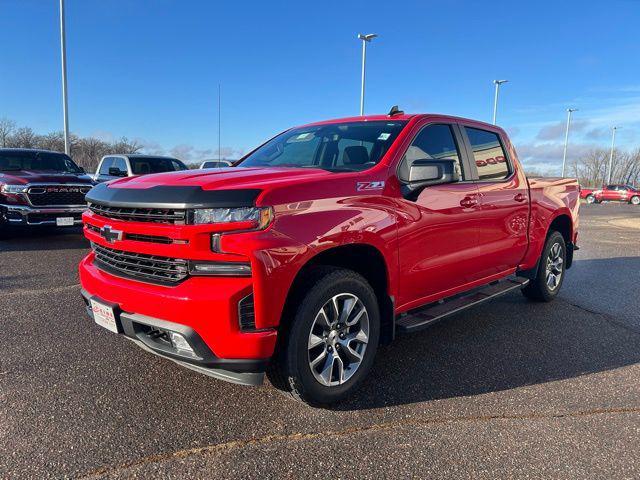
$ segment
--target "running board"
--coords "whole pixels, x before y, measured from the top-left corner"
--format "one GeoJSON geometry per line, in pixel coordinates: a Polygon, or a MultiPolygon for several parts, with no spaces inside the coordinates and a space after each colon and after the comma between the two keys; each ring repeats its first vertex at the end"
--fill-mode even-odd
{"type": "Polygon", "coordinates": [[[396,321],[396,329],[398,333],[409,333],[418,331],[431,325],[446,317],[488,301],[512,291],[526,286],[530,280],[523,278],[510,278],[483,286],[461,296],[455,296],[441,302],[429,305],[423,308],[402,316],[396,321]]]}

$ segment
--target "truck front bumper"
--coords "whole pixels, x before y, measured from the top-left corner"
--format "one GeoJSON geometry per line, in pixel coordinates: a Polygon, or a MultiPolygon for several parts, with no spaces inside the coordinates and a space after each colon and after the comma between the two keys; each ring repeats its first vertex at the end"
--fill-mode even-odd
{"type": "Polygon", "coordinates": [[[192,370],[227,381],[247,385],[257,385],[262,383],[266,367],[274,350],[277,334],[275,329],[244,331],[239,327],[238,312],[238,301],[246,296],[252,289],[251,278],[231,278],[211,277],[191,278],[176,286],[170,288],[131,280],[112,275],[97,268],[93,263],[93,252],[80,262],[79,271],[83,288],[82,293],[89,316],[93,317],[91,306],[92,299],[113,309],[119,334],[123,335],[145,350],[169,359],[192,370]],[[191,347],[192,352],[179,351],[161,337],[173,332],[180,334],[191,347]]]}
{"type": "Polygon", "coordinates": [[[62,217],[72,217],[75,225],[82,225],[82,214],[86,209],[86,207],[65,207],[41,208],[22,205],[11,205],[1,204],[0,211],[9,225],[24,225],[28,226],[47,225],[57,225],[56,219],[62,217]]]}

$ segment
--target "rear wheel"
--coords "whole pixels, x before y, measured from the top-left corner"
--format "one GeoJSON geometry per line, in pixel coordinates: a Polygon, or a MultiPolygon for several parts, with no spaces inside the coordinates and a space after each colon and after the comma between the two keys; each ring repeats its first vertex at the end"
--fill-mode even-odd
{"type": "Polygon", "coordinates": [[[591,194],[588,194],[586,198],[587,203],[590,204],[594,203],[596,201],[595,197],[591,194]]]}
{"type": "Polygon", "coordinates": [[[547,238],[539,263],[536,276],[522,291],[526,297],[534,300],[547,302],[553,300],[557,295],[561,287],[564,277],[566,261],[566,246],[564,238],[558,231],[551,231],[547,238]]]}
{"type": "Polygon", "coordinates": [[[640,205],[640,196],[636,196],[638,195],[634,196],[630,199],[630,203],[634,205],[640,205]]]}
{"type": "Polygon", "coordinates": [[[378,306],[374,291],[365,279],[355,272],[343,269],[323,268],[313,274],[315,281],[306,283],[314,285],[298,300],[298,307],[288,333],[281,344],[268,373],[269,378],[273,385],[297,399],[313,405],[328,405],[344,399],[356,389],[371,369],[379,341],[380,325],[378,306]]]}

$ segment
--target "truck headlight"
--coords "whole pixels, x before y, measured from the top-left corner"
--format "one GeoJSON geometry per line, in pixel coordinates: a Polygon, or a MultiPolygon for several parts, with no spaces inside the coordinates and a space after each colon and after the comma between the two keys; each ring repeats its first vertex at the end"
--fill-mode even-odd
{"type": "Polygon", "coordinates": [[[193,224],[238,223],[252,222],[256,225],[252,228],[262,229],[266,228],[271,222],[273,218],[273,209],[270,207],[242,207],[238,208],[224,208],[202,209],[194,209],[193,224]]]}
{"type": "Polygon", "coordinates": [[[3,193],[16,194],[23,193],[27,193],[29,187],[24,185],[3,185],[1,189],[3,193]]]}

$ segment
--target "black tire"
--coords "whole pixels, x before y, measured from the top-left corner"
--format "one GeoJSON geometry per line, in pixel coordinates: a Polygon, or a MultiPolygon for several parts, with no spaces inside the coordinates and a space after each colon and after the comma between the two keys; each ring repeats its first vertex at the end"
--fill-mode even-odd
{"type": "Polygon", "coordinates": [[[523,295],[531,300],[548,302],[554,299],[560,290],[563,282],[566,270],[566,246],[564,238],[561,233],[552,230],[548,235],[538,265],[536,277],[522,290],[523,295]],[[554,266],[550,273],[547,269],[547,262],[553,254],[551,252],[559,247],[561,262],[559,278],[554,285],[549,285],[549,273],[556,276],[557,262],[552,263],[554,266]]]}
{"type": "Polygon", "coordinates": [[[629,203],[635,205],[640,205],[640,196],[635,195],[630,199],[629,203]]]}
{"type": "Polygon", "coordinates": [[[586,196],[586,200],[588,204],[596,203],[596,199],[594,195],[590,194],[586,196]]]}
{"type": "MultiPolygon", "coordinates": [[[[278,347],[267,373],[268,378],[274,386],[295,399],[313,406],[327,406],[345,399],[355,391],[369,372],[373,364],[379,341],[380,329],[380,317],[377,299],[373,289],[363,277],[354,271],[329,267],[316,267],[306,276],[295,301],[294,314],[292,321],[280,334],[278,347]],[[350,376],[343,384],[327,386],[314,376],[311,364],[311,357],[316,355],[309,347],[311,333],[318,327],[316,320],[321,310],[335,297],[341,295],[356,297],[355,303],[358,309],[364,307],[368,325],[368,339],[357,367],[352,368],[352,373],[343,367],[350,376]]],[[[327,365],[333,357],[342,355],[341,365],[348,364],[348,357],[345,361],[345,349],[336,343],[335,352],[328,343],[330,335],[318,348],[326,358],[317,365],[323,364],[327,365]]],[[[348,336],[350,328],[357,328],[364,320],[351,327],[343,326],[348,336]]],[[[334,378],[333,360],[329,375],[330,379],[334,378]]],[[[333,339],[337,341],[335,327],[332,327],[333,339]]],[[[337,375],[343,374],[338,368],[337,375]]],[[[355,349],[360,348],[358,342],[355,349]]]]}

